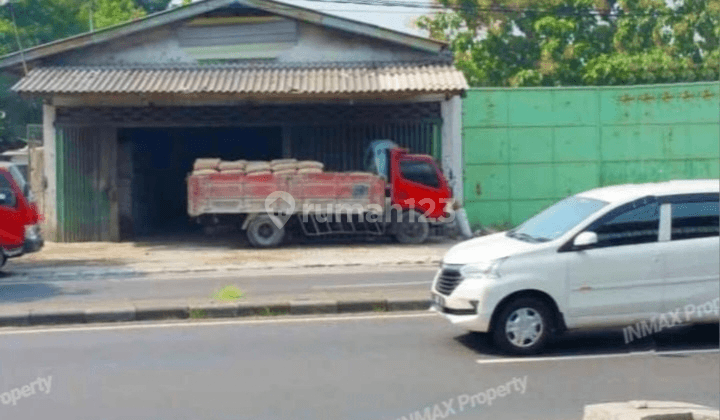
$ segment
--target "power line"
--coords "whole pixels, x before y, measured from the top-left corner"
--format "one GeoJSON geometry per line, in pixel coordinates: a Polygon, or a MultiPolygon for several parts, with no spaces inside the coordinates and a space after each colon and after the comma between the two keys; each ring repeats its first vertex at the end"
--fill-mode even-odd
{"type": "Polygon", "coordinates": [[[621,9],[616,11],[600,11],[596,10],[587,12],[572,10],[537,8],[486,7],[469,7],[465,9],[459,6],[452,6],[448,7],[435,3],[423,3],[399,0],[303,0],[310,2],[332,4],[350,4],[370,6],[389,7],[416,8],[435,10],[448,10],[457,11],[470,10],[476,12],[482,12],[506,14],[531,13],[564,15],[585,16],[645,17],[675,16],[686,14],[672,10],[659,10],[648,12],[629,12],[621,9]]]}
{"type": "Polygon", "coordinates": [[[14,29],[16,40],[20,53],[23,66],[24,74],[27,75],[28,73],[28,69],[26,61],[24,55],[24,50],[21,43],[19,35],[18,27],[16,21],[14,9],[12,2],[8,2],[9,7],[14,29]]]}

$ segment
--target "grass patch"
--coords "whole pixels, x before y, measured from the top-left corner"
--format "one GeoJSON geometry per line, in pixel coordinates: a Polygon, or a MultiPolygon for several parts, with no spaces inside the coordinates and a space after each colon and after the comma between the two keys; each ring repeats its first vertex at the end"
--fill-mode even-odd
{"type": "Polygon", "coordinates": [[[201,309],[191,309],[189,313],[189,317],[192,319],[202,319],[207,317],[207,313],[205,310],[201,309]]]}
{"type": "Polygon", "coordinates": [[[233,301],[241,298],[245,295],[239,288],[235,286],[230,285],[223,288],[218,291],[213,295],[213,299],[223,301],[233,301]]]}
{"type": "Polygon", "coordinates": [[[376,312],[386,312],[387,310],[385,306],[383,305],[373,305],[373,311],[376,312]]]}

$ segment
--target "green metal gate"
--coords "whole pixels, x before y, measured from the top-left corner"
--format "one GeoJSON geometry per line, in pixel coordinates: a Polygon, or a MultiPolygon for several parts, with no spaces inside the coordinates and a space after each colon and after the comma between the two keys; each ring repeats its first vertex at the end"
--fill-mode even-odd
{"type": "Polygon", "coordinates": [[[472,225],[518,224],[545,207],[569,195],[600,186],[680,179],[718,178],[720,174],[720,86],[717,82],[689,84],[588,88],[471,89],[463,103],[464,189],[466,209],[472,225]]]}
{"type": "Polygon", "coordinates": [[[113,226],[111,222],[111,207],[109,193],[112,189],[113,181],[110,175],[115,166],[112,160],[116,153],[112,144],[113,134],[110,130],[97,127],[58,127],[56,131],[57,198],[57,240],[63,242],[96,241],[106,241],[111,240],[113,226]]]}

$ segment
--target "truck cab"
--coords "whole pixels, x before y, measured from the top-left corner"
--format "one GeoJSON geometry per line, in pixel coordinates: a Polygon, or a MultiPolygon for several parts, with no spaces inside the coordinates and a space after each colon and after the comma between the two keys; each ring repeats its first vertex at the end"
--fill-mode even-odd
{"type": "Polygon", "coordinates": [[[386,180],[387,195],[391,200],[391,204],[400,207],[405,210],[415,210],[428,219],[438,219],[448,216],[449,209],[452,205],[452,191],[447,180],[433,158],[428,155],[412,154],[406,149],[400,147],[390,140],[374,140],[368,148],[365,158],[365,164],[367,172],[373,172],[386,180]]]}
{"type": "Polygon", "coordinates": [[[11,163],[1,162],[0,167],[0,267],[4,266],[7,259],[20,256],[26,253],[35,252],[41,249],[45,245],[38,226],[39,217],[35,204],[30,201],[23,190],[28,188],[23,176],[11,163]]]}

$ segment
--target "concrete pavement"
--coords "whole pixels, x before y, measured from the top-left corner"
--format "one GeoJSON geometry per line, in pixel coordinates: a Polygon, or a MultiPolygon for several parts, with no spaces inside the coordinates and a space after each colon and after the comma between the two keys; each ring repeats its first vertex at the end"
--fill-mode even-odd
{"type": "Polygon", "coordinates": [[[0,330],[0,394],[43,379],[52,378],[49,393],[37,391],[13,404],[0,404],[0,418],[17,419],[61,418],[244,419],[398,419],[423,418],[426,409],[443,413],[430,419],[581,420],[584,405],[610,401],[647,400],[672,400],[718,407],[720,365],[717,328],[691,329],[659,335],[650,349],[626,347],[620,333],[590,333],[569,335],[550,347],[545,357],[526,360],[495,355],[483,336],[469,335],[448,326],[444,321],[426,313],[290,317],[240,320],[120,324],[82,327],[37,327],[0,330]]]}

